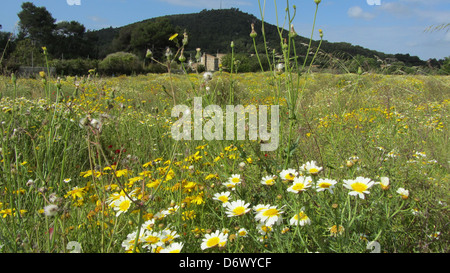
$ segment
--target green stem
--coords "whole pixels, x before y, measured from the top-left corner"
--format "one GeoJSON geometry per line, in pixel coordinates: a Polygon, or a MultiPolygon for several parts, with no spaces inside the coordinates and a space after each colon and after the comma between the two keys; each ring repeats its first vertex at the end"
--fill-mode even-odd
{"type": "Polygon", "coordinates": [[[258,62],[260,66],[261,70],[261,72],[264,72],[264,69],[261,62],[257,49],[256,44],[255,38],[253,38],[253,43],[255,51],[256,57],[257,55],[258,62]]]}

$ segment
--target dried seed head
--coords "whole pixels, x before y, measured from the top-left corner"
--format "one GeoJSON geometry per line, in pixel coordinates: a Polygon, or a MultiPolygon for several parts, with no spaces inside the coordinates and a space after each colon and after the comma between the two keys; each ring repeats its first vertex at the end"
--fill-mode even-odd
{"type": "Polygon", "coordinates": [[[293,38],[293,37],[297,36],[297,34],[294,29],[294,25],[292,23],[291,26],[289,34],[289,37],[293,38]]]}
{"type": "Polygon", "coordinates": [[[47,216],[52,216],[56,215],[59,209],[57,205],[51,204],[45,207],[44,208],[44,214],[47,216]]]}

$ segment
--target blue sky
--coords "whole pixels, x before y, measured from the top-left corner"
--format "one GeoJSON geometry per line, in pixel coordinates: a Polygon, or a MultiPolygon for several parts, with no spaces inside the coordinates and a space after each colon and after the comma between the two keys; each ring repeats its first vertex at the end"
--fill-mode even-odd
{"type": "MultiPolygon", "coordinates": [[[[450,56],[450,29],[431,32],[425,31],[428,27],[445,23],[450,23],[450,0],[322,0],[320,5],[316,23],[316,29],[323,29],[325,39],[331,42],[346,42],[387,53],[400,53],[418,56],[424,60],[431,58],[441,59],[450,56]]],[[[57,21],[69,21],[74,20],[81,23],[88,29],[94,30],[112,26],[117,27],[154,17],[172,14],[195,13],[205,9],[236,8],[261,18],[258,0],[28,0],[38,6],[45,6],[57,21]]],[[[297,15],[293,23],[297,33],[306,37],[310,36],[315,6],[314,0],[290,0],[289,6],[297,5],[297,15]]],[[[21,9],[22,0],[1,0],[0,23],[3,27],[2,31],[15,31],[15,25],[19,20],[17,16],[21,9]]],[[[277,9],[273,0],[259,0],[262,6],[266,1],[264,17],[266,21],[272,24],[276,24],[276,14],[278,13],[280,26],[283,23],[287,1],[276,1],[277,9]]],[[[314,38],[318,38],[317,30],[314,38]]]]}

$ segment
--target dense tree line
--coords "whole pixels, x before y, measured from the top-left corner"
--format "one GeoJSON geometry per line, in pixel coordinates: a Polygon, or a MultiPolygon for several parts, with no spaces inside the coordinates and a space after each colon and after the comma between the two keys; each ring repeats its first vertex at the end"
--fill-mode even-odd
{"type": "MultiPolygon", "coordinates": [[[[185,14],[166,16],[150,19],[117,28],[107,28],[99,30],[86,30],[83,24],[75,21],[57,21],[45,7],[36,7],[32,2],[24,2],[19,13],[19,30],[17,35],[0,31],[0,46],[2,50],[1,67],[3,71],[13,71],[20,66],[43,66],[45,61],[42,54],[42,46],[47,48],[52,66],[56,67],[59,74],[75,74],[86,73],[90,68],[112,73],[147,72],[164,72],[162,68],[154,63],[145,65],[147,50],[151,50],[153,58],[162,59],[167,49],[177,50],[175,43],[167,38],[176,33],[180,35],[187,34],[189,41],[185,48],[185,54],[188,60],[195,58],[197,48],[209,54],[222,53],[231,53],[230,41],[234,43],[236,52],[235,59],[239,65],[239,72],[261,71],[261,67],[255,55],[253,41],[249,36],[251,23],[258,34],[255,40],[263,68],[268,69],[267,53],[270,60],[275,60],[276,55],[280,53],[282,40],[276,26],[264,23],[267,51],[265,47],[262,32],[262,22],[253,15],[242,12],[235,8],[214,10],[204,10],[195,14],[185,14]],[[127,60],[132,60],[128,69],[123,67],[127,60]],[[122,68],[112,67],[114,63],[122,68]]],[[[315,62],[319,68],[334,71],[354,73],[361,69],[369,72],[400,73],[428,73],[433,72],[450,73],[450,59],[422,61],[419,57],[406,54],[387,54],[344,42],[334,43],[324,40],[315,62]]],[[[306,45],[310,42],[307,38],[297,35],[295,39],[295,46],[298,60],[302,61],[308,53],[306,45]]],[[[224,69],[229,67],[231,56],[227,54],[223,59],[224,69]]],[[[317,48],[319,41],[312,41],[312,51],[317,48]]],[[[289,33],[284,29],[281,37],[286,37],[289,33]]]]}

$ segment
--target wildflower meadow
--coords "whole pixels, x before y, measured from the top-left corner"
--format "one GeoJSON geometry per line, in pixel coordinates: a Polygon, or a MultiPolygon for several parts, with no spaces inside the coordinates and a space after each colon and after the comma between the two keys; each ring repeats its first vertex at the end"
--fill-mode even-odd
{"type": "MultiPolygon", "coordinates": [[[[298,63],[293,38],[297,34],[293,28],[284,29],[279,27],[282,63],[269,59],[270,69],[256,73],[239,73],[238,63],[231,62],[232,67],[211,73],[173,73],[170,66],[176,61],[183,70],[189,66],[183,52],[186,43],[196,43],[181,33],[166,38],[173,41],[179,50],[156,61],[168,67],[168,73],[107,77],[93,69],[80,76],[51,76],[47,70],[32,79],[12,75],[0,76],[0,119],[2,132],[0,147],[0,253],[163,253],[167,252],[200,253],[378,253],[449,252],[449,137],[450,77],[435,75],[384,75],[368,73],[334,74],[312,71],[310,62],[298,63]],[[261,149],[272,142],[271,149],[261,149]],[[175,132],[184,132],[174,139],[175,132]]],[[[249,26],[249,41],[264,33],[249,26]]],[[[291,26],[292,7],[288,7],[285,24],[291,26]]],[[[240,52],[231,40],[231,52],[240,52]]],[[[311,31],[326,36],[326,29],[311,31]]],[[[320,12],[320,1],[316,1],[316,12],[320,12]]],[[[41,51],[45,59],[48,50],[44,47],[41,51]]],[[[147,52],[147,59],[152,59],[152,52],[147,52]]],[[[314,60],[318,50],[309,57],[314,60]]]]}

